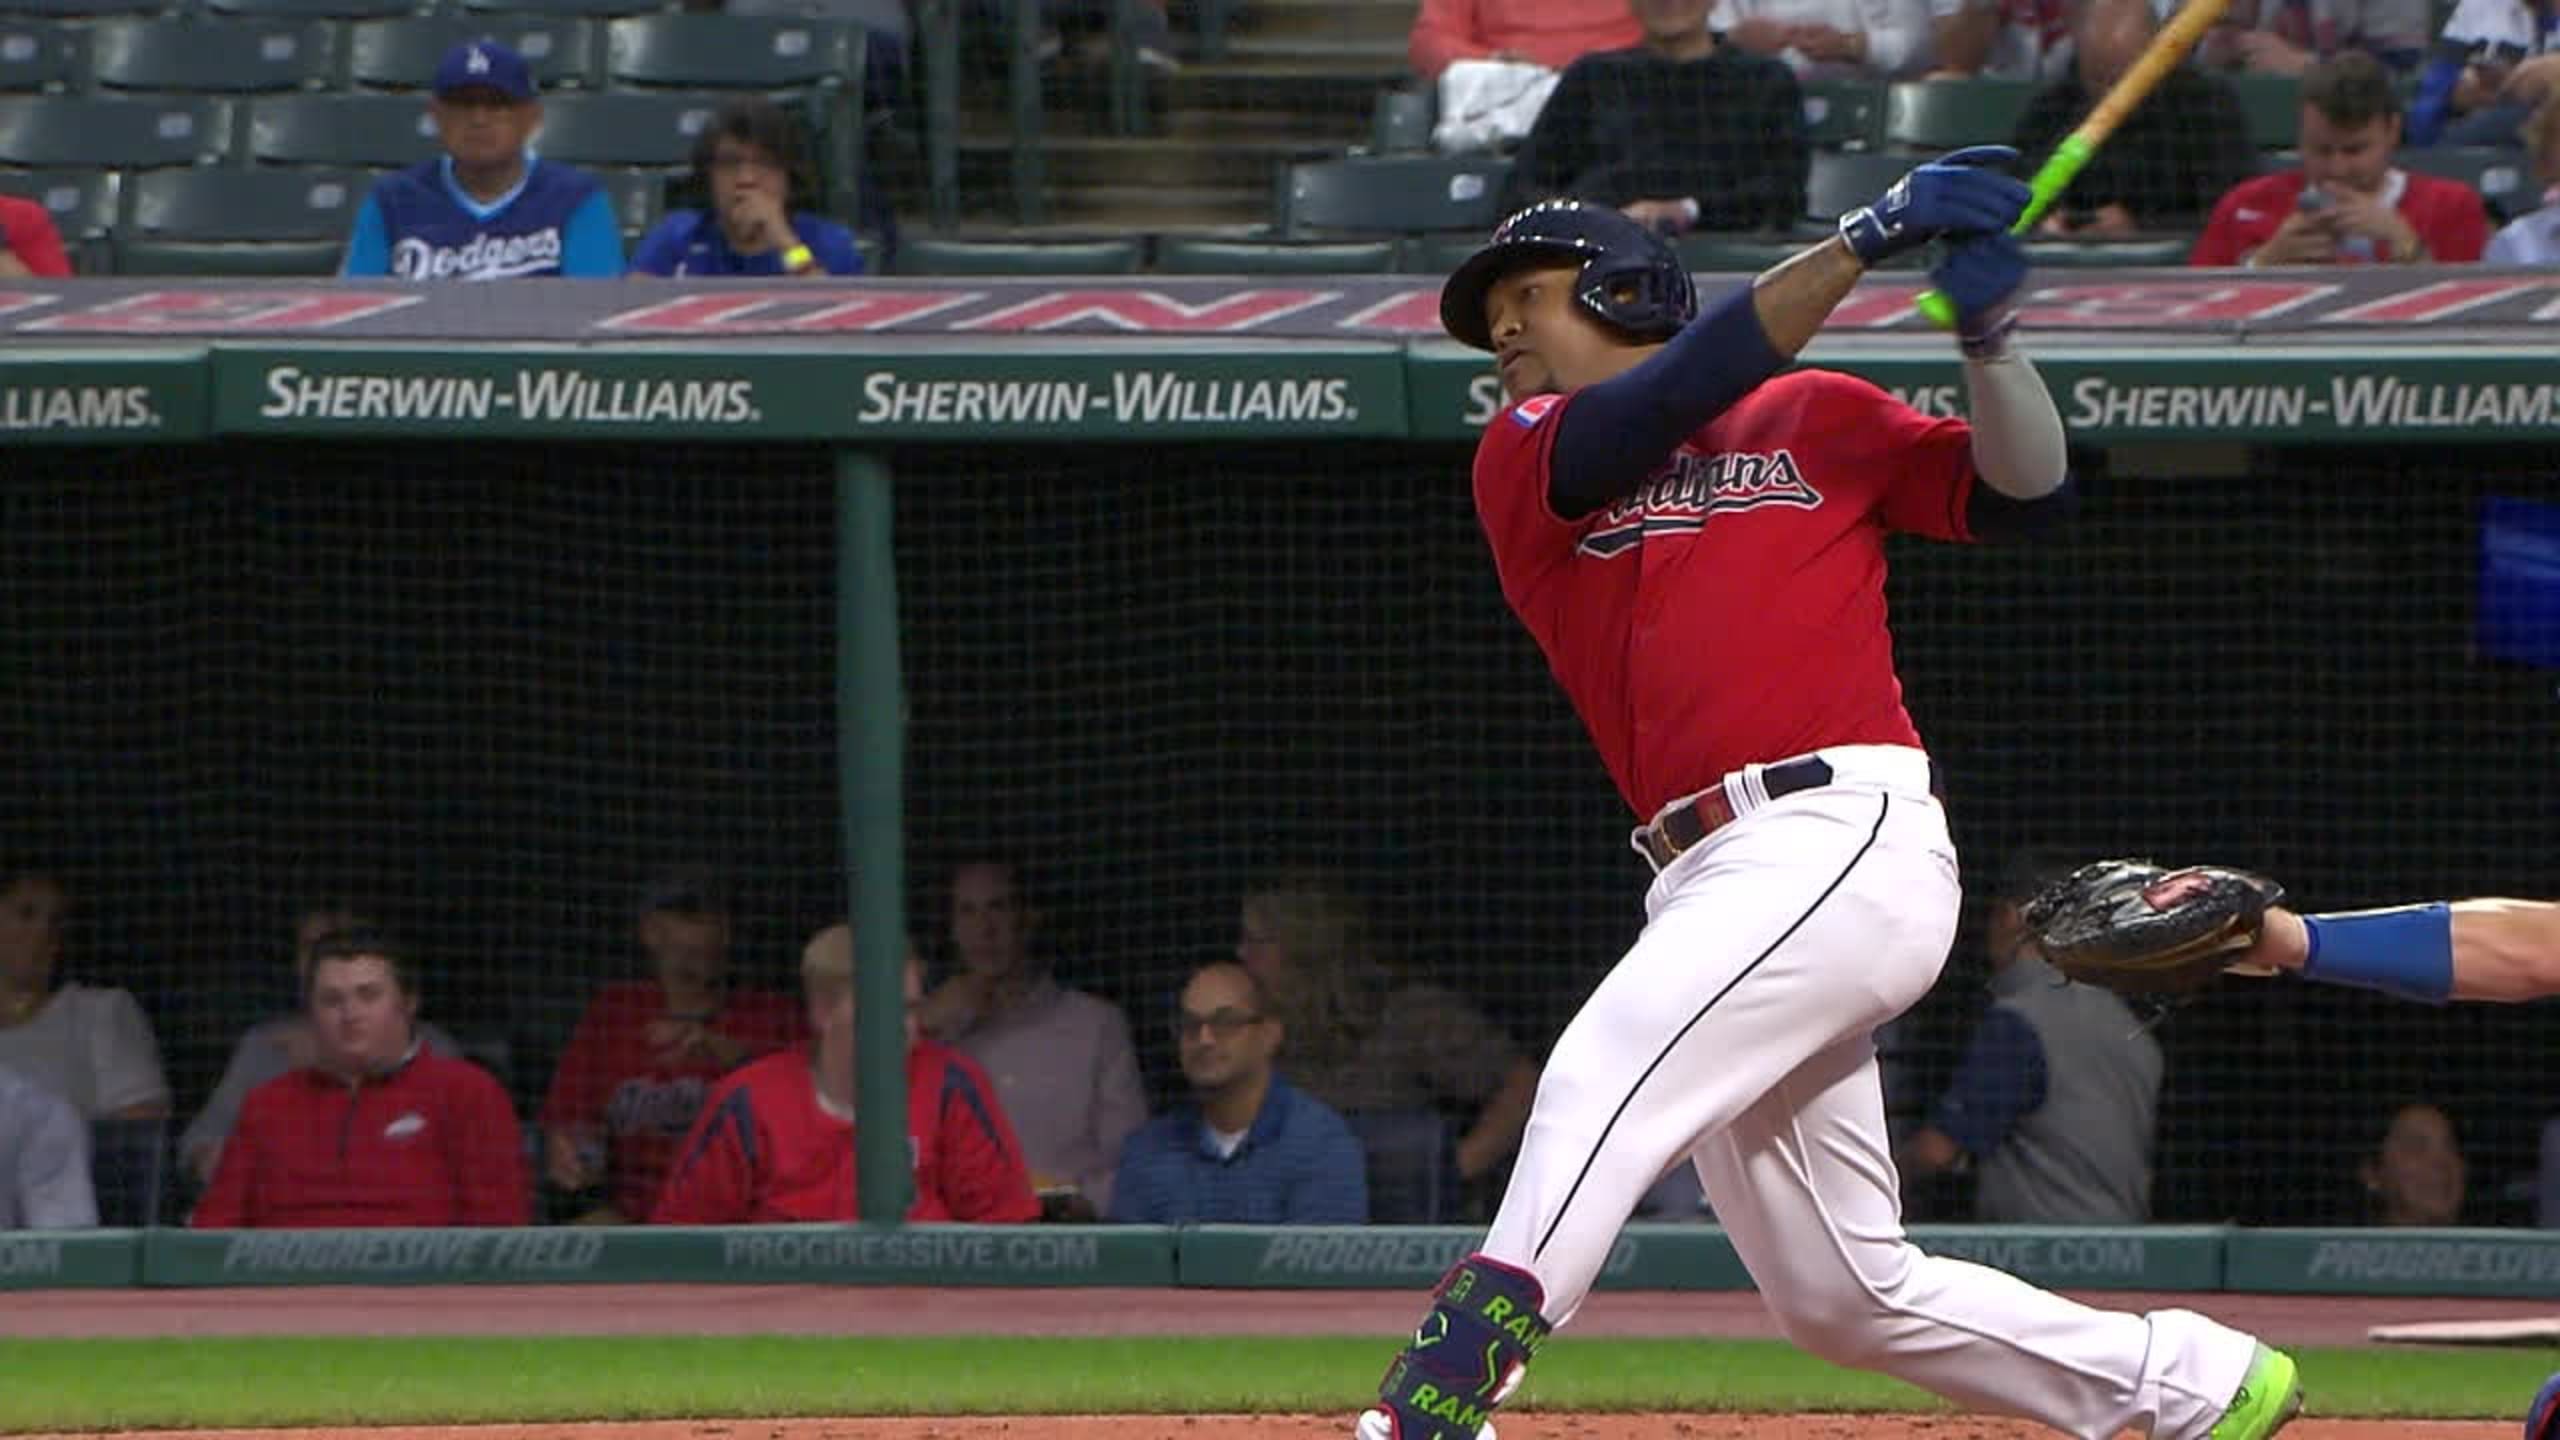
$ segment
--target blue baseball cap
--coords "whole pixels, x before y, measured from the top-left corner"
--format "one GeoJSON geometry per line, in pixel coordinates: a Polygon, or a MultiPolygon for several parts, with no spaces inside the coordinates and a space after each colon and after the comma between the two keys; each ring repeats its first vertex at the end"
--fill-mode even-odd
{"type": "Polygon", "coordinates": [[[432,93],[440,98],[458,91],[474,89],[494,90],[516,101],[531,100],[538,94],[529,65],[522,56],[507,46],[485,38],[458,44],[448,51],[439,64],[433,80],[432,93]]]}

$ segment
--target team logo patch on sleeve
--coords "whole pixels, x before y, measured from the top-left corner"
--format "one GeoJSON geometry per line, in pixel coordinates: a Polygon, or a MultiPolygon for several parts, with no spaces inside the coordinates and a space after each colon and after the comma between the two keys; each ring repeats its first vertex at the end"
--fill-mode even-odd
{"type": "Polygon", "coordinates": [[[1549,393],[1532,396],[1520,402],[1509,411],[1512,421],[1524,428],[1534,428],[1539,422],[1562,398],[1559,394],[1549,393]]]}

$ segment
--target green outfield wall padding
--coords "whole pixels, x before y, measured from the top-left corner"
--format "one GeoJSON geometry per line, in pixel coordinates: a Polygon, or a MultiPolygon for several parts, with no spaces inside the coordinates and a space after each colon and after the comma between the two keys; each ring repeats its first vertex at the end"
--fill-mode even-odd
{"type": "Polygon", "coordinates": [[[2092,1229],[2038,1226],[1912,1226],[1911,1240],[1928,1253],[1976,1262],[2049,1288],[2206,1291],[2220,1288],[2228,1226],[2169,1226],[2092,1229]]]}
{"type": "Polygon", "coordinates": [[[147,1241],[141,1281],[162,1286],[533,1283],[794,1283],[1157,1287],[1175,1283],[1173,1231],[1151,1227],[989,1227],[922,1225],[896,1229],[808,1226],[605,1229],[592,1227],[499,1229],[153,1232],[147,1241]]]}
{"type": "Polygon", "coordinates": [[[143,1232],[128,1229],[79,1232],[0,1232],[0,1291],[62,1289],[127,1288],[137,1283],[141,1265],[143,1232]]]}
{"type": "MultiPolygon", "coordinates": [[[[1500,407],[1499,388],[1482,355],[1444,342],[1213,341],[1134,337],[1128,341],[868,342],[861,348],[602,346],[299,342],[106,352],[30,346],[0,361],[0,444],[129,442],[238,435],[878,442],[1400,438],[1470,441],[1500,407]]],[[[2320,443],[2560,439],[2560,384],[2540,350],[2513,344],[2318,349],[2210,344],[2148,349],[2049,342],[2035,356],[2076,442],[2095,444],[2189,440],[2320,443]]],[[[1929,414],[1961,414],[1964,399],[1954,356],[1940,347],[1825,340],[1807,361],[1864,376],[1929,414]]]]}
{"type": "Polygon", "coordinates": [[[2233,1230],[2226,1246],[2223,1288],[2239,1292],[2525,1298],[2560,1296],[2560,1231],[2370,1228],[2233,1230]]]}

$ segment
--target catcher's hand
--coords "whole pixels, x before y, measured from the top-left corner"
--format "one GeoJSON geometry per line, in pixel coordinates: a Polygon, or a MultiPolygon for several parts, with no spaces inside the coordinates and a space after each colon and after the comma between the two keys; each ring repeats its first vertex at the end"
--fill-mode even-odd
{"type": "Polygon", "coordinates": [[[2266,877],[2212,865],[2172,869],[2141,859],[2114,859],[2087,865],[2047,887],[2024,906],[2021,915],[2045,958],[2070,979],[2133,995],[2183,995],[2205,986],[2256,945],[2267,907],[2283,900],[2283,887],[2266,877]]]}

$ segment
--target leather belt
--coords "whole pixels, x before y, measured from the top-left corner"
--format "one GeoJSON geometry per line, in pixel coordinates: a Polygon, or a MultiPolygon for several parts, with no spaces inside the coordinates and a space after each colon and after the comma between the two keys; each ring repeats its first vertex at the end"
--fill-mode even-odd
{"type": "MultiPolygon", "coordinates": [[[[1662,812],[1639,836],[1645,854],[1657,871],[1667,867],[1679,856],[1737,817],[1721,782],[1662,812]]],[[[1819,756],[1809,756],[1763,768],[1759,774],[1769,800],[1829,784],[1835,779],[1831,765],[1819,756]]]]}

